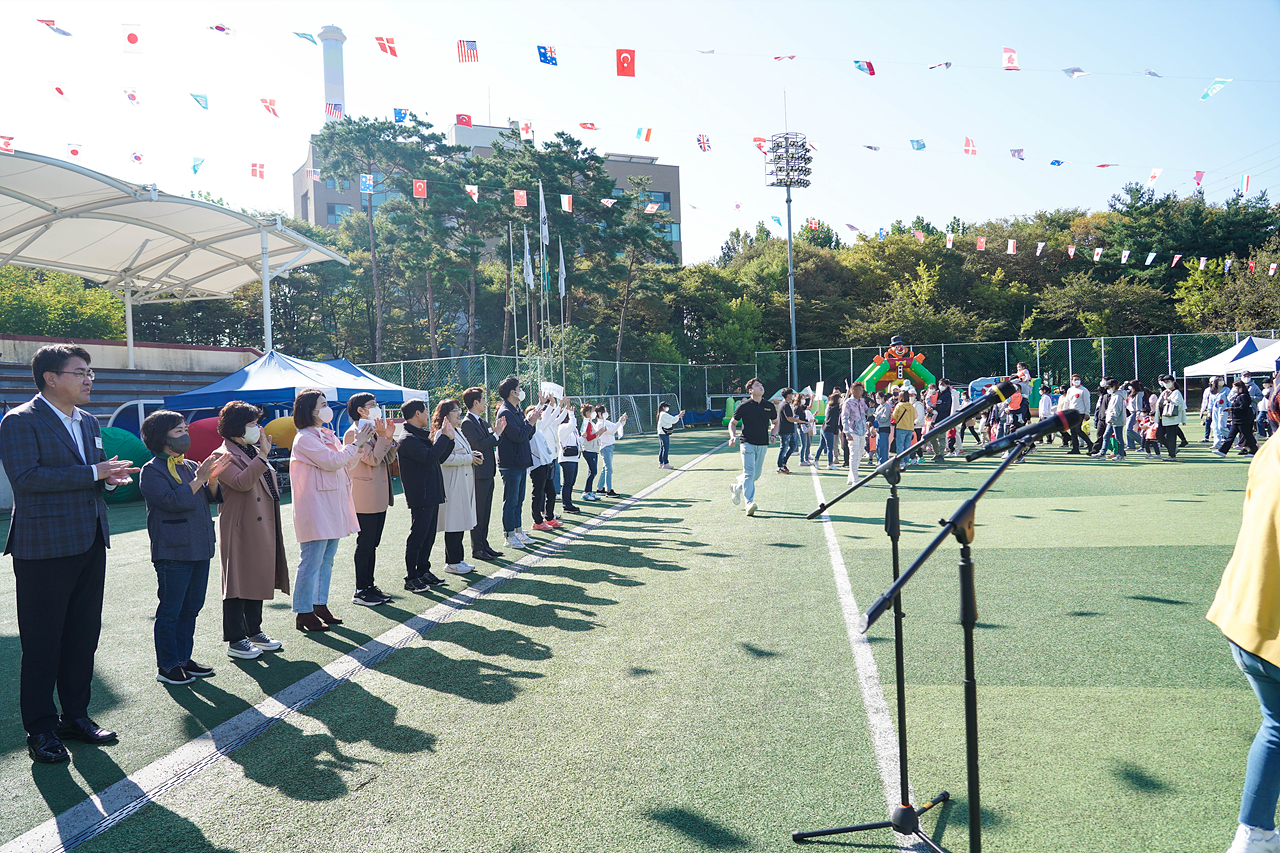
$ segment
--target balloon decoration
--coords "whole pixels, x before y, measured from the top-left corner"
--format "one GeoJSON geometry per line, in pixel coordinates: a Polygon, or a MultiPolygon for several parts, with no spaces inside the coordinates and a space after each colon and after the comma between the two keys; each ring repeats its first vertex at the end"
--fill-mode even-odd
{"type": "Polygon", "coordinates": [[[276,446],[285,449],[291,449],[297,430],[292,416],[281,416],[267,423],[264,429],[267,435],[270,436],[276,446]]]}
{"type": "MultiPolygon", "coordinates": [[[[116,427],[102,427],[101,434],[104,455],[108,458],[117,457],[122,460],[129,460],[133,467],[140,467],[152,459],[153,455],[145,446],[139,437],[123,429],[116,427]]],[[[142,496],[138,485],[139,475],[135,474],[131,483],[120,486],[113,490],[104,492],[105,500],[111,504],[120,504],[141,500],[142,496]]]]}
{"type": "Polygon", "coordinates": [[[189,423],[189,432],[191,439],[191,447],[185,455],[186,458],[199,463],[205,459],[222,444],[223,440],[217,431],[217,417],[209,417],[189,423]]]}

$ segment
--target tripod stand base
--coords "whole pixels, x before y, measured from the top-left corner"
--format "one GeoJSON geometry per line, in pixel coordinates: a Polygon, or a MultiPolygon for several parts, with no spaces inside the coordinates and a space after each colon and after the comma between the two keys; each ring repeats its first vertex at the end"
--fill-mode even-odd
{"type": "Polygon", "coordinates": [[[920,830],[918,817],[937,805],[950,799],[949,792],[943,791],[931,801],[918,809],[905,805],[898,805],[891,811],[891,820],[851,826],[806,832],[797,831],[792,833],[792,842],[801,843],[810,838],[880,829],[891,829],[901,834],[915,836],[933,850],[942,853],[942,849],[937,845],[920,830]]]}

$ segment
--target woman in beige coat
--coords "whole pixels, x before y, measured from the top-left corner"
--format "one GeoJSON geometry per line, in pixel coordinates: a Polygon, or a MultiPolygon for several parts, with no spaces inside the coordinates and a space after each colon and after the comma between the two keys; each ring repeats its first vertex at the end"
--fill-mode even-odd
{"type": "Polygon", "coordinates": [[[357,462],[349,471],[355,508],[359,525],[354,557],[356,589],[352,603],[364,606],[379,606],[393,599],[377,587],[374,580],[377,547],[380,543],[389,506],[394,504],[393,485],[389,466],[395,459],[394,425],[384,418],[373,393],[361,392],[351,396],[346,407],[351,424],[344,434],[343,443],[348,445],[354,443],[360,425],[369,423],[374,426],[376,438],[362,448],[357,462]]]}
{"type": "Polygon", "coordinates": [[[473,451],[459,428],[463,410],[455,399],[445,399],[437,406],[432,419],[432,439],[440,432],[446,420],[453,426],[456,433],[452,453],[440,463],[444,481],[445,502],[440,508],[437,530],[444,532],[446,571],[453,574],[465,574],[475,571],[474,567],[464,562],[463,535],[476,526],[474,466],[481,464],[484,456],[478,451],[473,451]]]}
{"type": "Polygon", "coordinates": [[[263,651],[279,650],[282,644],[264,633],[261,626],[263,601],[273,599],[275,590],[290,592],[289,574],[282,531],[278,482],[266,459],[272,442],[260,425],[264,411],[243,401],[232,401],[220,410],[217,429],[225,442],[216,453],[229,458],[221,477],[223,503],[218,515],[223,605],[223,633],[231,658],[256,659],[263,651]]]}

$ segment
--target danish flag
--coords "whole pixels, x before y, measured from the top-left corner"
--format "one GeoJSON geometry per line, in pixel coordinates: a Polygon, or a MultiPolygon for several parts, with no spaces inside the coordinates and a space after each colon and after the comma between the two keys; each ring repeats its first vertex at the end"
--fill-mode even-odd
{"type": "Polygon", "coordinates": [[[278,113],[275,107],[276,101],[273,99],[262,98],[260,101],[268,113],[275,117],[279,117],[278,113]]]}
{"type": "Polygon", "coordinates": [[[265,179],[265,163],[251,163],[251,177],[262,179],[265,179]]]}
{"type": "Polygon", "coordinates": [[[394,39],[389,37],[375,37],[377,44],[382,52],[388,54],[392,57],[398,57],[396,48],[394,43],[394,39]]]}
{"type": "Polygon", "coordinates": [[[966,136],[964,144],[964,153],[970,155],[976,155],[977,153],[976,145],[972,139],[966,136]]]}

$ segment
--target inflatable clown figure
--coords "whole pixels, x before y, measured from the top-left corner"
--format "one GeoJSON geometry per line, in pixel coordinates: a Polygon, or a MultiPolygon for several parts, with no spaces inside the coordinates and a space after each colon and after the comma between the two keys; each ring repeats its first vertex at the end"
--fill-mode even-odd
{"type": "Polygon", "coordinates": [[[913,353],[900,336],[894,336],[885,354],[875,356],[871,364],[863,372],[858,379],[866,389],[883,390],[891,386],[897,386],[909,382],[919,389],[925,388],[928,384],[936,382],[936,378],[923,364],[926,355],[913,353]]]}

